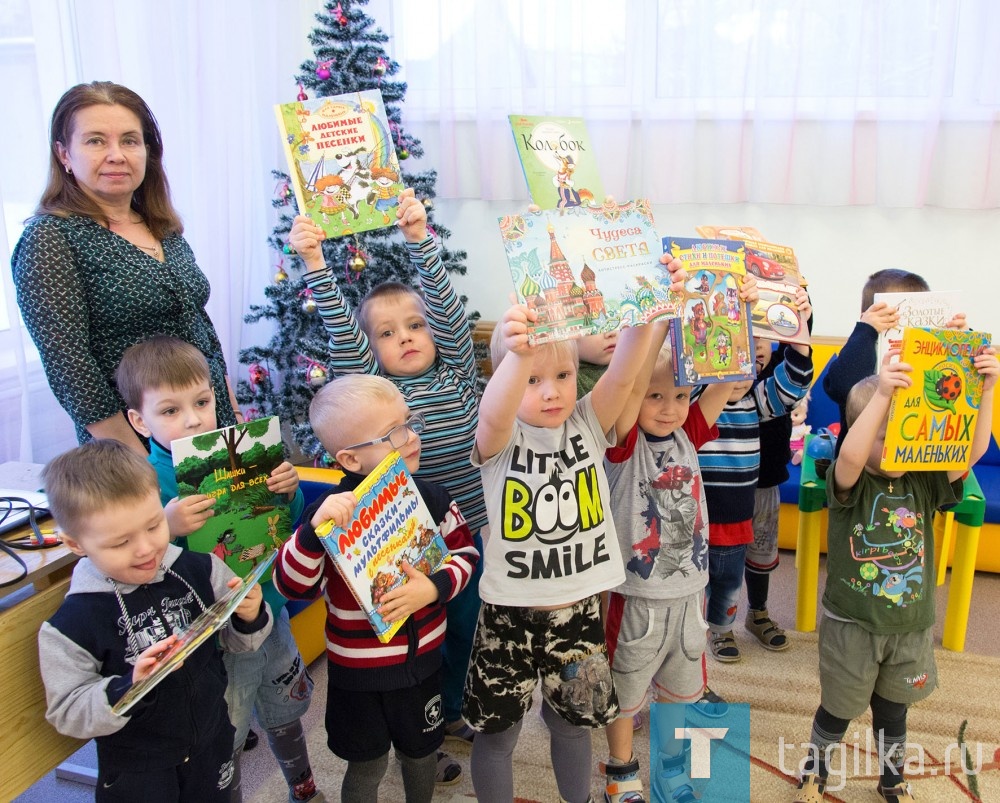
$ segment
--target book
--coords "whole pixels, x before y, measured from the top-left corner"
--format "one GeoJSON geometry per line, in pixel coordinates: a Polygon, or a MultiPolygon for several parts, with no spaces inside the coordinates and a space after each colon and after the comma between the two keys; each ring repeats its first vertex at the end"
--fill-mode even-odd
{"type": "Polygon", "coordinates": [[[811,342],[807,324],[801,317],[795,299],[802,282],[797,260],[791,247],[754,240],[744,240],[746,271],[756,277],[759,297],[751,312],[753,337],[807,345],[811,342]]]}
{"type": "Polygon", "coordinates": [[[543,209],[564,208],[579,206],[600,206],[605,198],[594,153],[583,118],[510,115],[509,119],[518,155],[533,203],[543,209]]]}
{"type": "Polygon", "coordinates": [[[154,669],[145,677],[133,685],[112,707],[112,712],[121,717],[172,672],[205,641],[223,627],[254,586],[261,582],[265,573],[269,573],[277,553],[273,552],[245,577],[240,585],[231,589],[207,608],[187,627],[175,633],[178,638],[170,648],[160,656],[154,669]]]}
{"type": "Polygon", "coordinates": [[[274,107],[299,212],[308,216],[331,237],[338,237],[388,226],[395,223],[395,206],[404,187],[393,142],[392,132],[381,94],[376,88],[353,93],[281,104],[274,107]]]}
{"type": "Polygon", "coordinates": [[[754,344],[751,337],[749,304],[739,299],[740,280],[746,275],[745,248],[742,241],[675,237],[662,237],[662,251],[682,260],[688,276],[684,289],[682,316],[671,321],[669,335],[672,348],[675,381],[679,386],[738,381],[755,378],[754,344]]]}
{"type": "Polygon", "coordinates": [[[215,496],[214,514],[197,530],[187,536],[187,546],[195,551],[215,554],[239,576],[246,576],[292,534],[290,501],[286,494],[274,494],[266,486],[267,478],[285,459],[278,417],[271,416],[173,441],[171,447],[179,497],[204,494],[215,496]]]}
{"type": "Polygon", "coordinates": [[[511,215],[499,218],[501,236],[518,300],[537,312],[538,320],[529,328],[529,340],[538,343],[574,338],[679,315],[681,295],[670,290],[671,280],[665,266],[660,263],[660,239],[654,228],[651,207],[645,199],[619,204],[609,203],[599,208],[579,207],[511,215]]]}
{"type": "Polygon", "coordinates": [[[402,626],[406,617],[387,623],[377,611],[382,596],[407,581],[400,567],[403,561],[429,576],[450,557],[444,538],[419,493],[414,480],[398,452],[393,451],[352,491],[358,500],[352,521],[343,528],[327,522],[316,529],[317,535],[366,616],[380,641],[387,643],[402,626]]]}
{"type": "Polygon", "coordinates": [[[960,310],[960,293],[956,291],[929,291],[917,292],[875,293],[873,299],[875,303],[882,302],[896,307],[899,317],[897,326],[880,333],[877,342],[877,360],[876,365],[880,366],[886,352],[901,345],[904,328],[910,327],[928,327],[943,328],[960,310]]]}
{"type": "Polygon", "coordinates": [[[756,229],[750,226],[717,226],[703,225],[696,227],[696,232],[699,237],[713,239],[752,240],[760,242],[767,242],[765,237],[756,229]]]}
{"type": "Polygon", "coordinates": [[[970,449],[983,391],[983,377],[973,366],[974,357],[991,344],[991,336],[984,332],[922,327],[907,327],[903,333],[900,360],[912,366],[912,385],[908,388],[895,388],[891,399],[880,468],[891,471],[934,470],[956,471],[970,468],[970,449]]]}

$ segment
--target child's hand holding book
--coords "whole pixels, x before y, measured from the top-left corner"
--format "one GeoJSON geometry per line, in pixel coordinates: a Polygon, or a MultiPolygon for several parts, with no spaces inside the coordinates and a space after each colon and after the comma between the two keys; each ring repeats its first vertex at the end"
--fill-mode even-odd
{"type": "MultiPolygon", "coordinates": [[[[255,583],[235,610],[234,614],[247,623],[253,622],[258,618],[263,600],[262,590],[259,583],[255,583]]],[[[228,581],[227,586],[231,589],[237,588],[243,584],[243,580],[238,577],[233,577],[228,581]]]]}
{"type": "Polygon", "coordinates": [[[382,598],[377,610],[387,624],[406,617],[437,601],[439,596],[438,589],[429,577],[404,560],[399,566],[406,578],[400,586],[386,593],[382,598]]]}
{"type": "Polygon", "coordinates": [[[293,465],[289,461],[284,461],[271,472],[266,481],[266,486],[273,494],[285,494],[291,499],[295,494],[298,488],[299,482],[298,475],[293,465]]]}
{"type": "Polygon", "coordinates": [[[215,514],[213,508],[216,502],[216,497],[204,494],[194,494],[183,498],[176,497],[168,502],[164,509],[171,538],[184,537],[200,529],[205,522],[215,514]]]}
{"type": "Polygon", "coordinates": [[[319,536],[327,535],[334,526],[345,527],[351,522],[354,509],[357,504],[357,499],[352,492],[343,492],[329,495],[317,509],[310,521],[311,525],[319,536]]]}

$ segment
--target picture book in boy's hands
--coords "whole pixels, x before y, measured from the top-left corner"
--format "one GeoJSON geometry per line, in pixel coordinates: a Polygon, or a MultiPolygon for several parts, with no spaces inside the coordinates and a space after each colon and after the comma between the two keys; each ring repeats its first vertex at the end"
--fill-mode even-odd
{"type": "Polygon", "coordinates": [[[680,294],[669,290],[671,281],[665,265],[660,263],[660,239],[654,229],[651,208],[646,200],[638,200],[620,204],[610,203],[598,208],[577,207],[504,216],[499,219],[500,230],[518,301],[537,312],[537,321],[529,327],[529,341],[537,343],[569,339],[678,316],[680,309],[680,294]]]}
{"type": "Polygon", "coordinates": [[[670,341],[673,351],[674,376],[678,385],[684,386],[751,379],[755,377],[754,348],[750,331],[750,305],[739,298],[740,283],[746,272],[744,243],[740,241],[673,237],[663,237],[662,251],[682,260],[688,277],[685,285],[682,316],[670,322],[670,341]]]}
{"type": "MultiPolygon", "coordinates": [[[[205,641],[224,626],[250,591],[257,585],[270,570],[277,553],[273,551],[245,577],[241,584],[231,589],[207,608],[187,627],[175,633],[177,639],[171,647],[159,657],[155,666],[149,674],[133,685],[112,707],[112,713],[123,716],[140,700],[172,672],[205,641]]],[[[138,650],[137,655],[152,645],[130,645],[130,649],[138,650]]]]}
{"type": "Polygon", "coordinates": [[[510,115],[509,119],[518,155],[533,203],[543,209],[564,208],[579,206],[600,206],[604,200],[604,194],[593,150],[583,118],[510,115]]]}
{"type": "Polygon", "coordinates": [[[920,327],[943,328],[960,310],[960,291],[927,291],[925,292],[909,292],[875,293],[873,299],[875,303],[883,302],[896,308],[899,318],[896,326],[879,333],[877,344],[877,365],[881,365],[882,358],[890,348],[898,348],[902,341],[903,331],[908,327],[920,327]]]}
{"type": "Polygon", "coordinates": [[[386,623],[378,610],[382,596],[408,581],[400,566],[404,561],[426,575],[436,572],[449,556],[445,541],[418,491],[414,480],[398,452],[392,451],[353,491],[357,501],[352,521],[343,528],[328,522],[316,528],[317,535],[381,641],[387,643],[404,623],[406,617],[386,623]]]}
{"type": "Polygon", "coordinates": [[[771,340],[808,345],[810,341],[807,323],[801,318],[795,299],[802,282],[796,257],[790,247],[752,240],[744,240],[746,271],[756,277],[759,298],[751,310],[753,336],[771,340]]]}
{"type": "Polygon", "coordinates": [[[983,332],[937,328],[909,327],[904,329],[899,360],[912,366],[912,385],[908,388],[895,388],[891,399],[881,465],[882,470],[898,471],[940,470],[955,471],[969,469],[971,445],[985,382],[973,364],[974,357],[991,344],[991,336],[983,332]]]}
{"type": "Polygon", "coordinates": [[[179,496],[183,498],[196,494],[206,494],[216,498],[213,513],[199,529],[187,536],[187,546],[195,551],[216,554],[239,576],[245,576],[291,535],[292,525],[288,494],[274,494],[266,487],[267,478],[285,459],[278,417],[271,416],[173,441],[171,448],[179,496]]]}
{"type": "Polygon", "coordinates": [[[274,107],[289,168],[289,173],[299,212],[309,217],[332,238],[384,227],[396,222],[395,209],[403,184],[388,119],[381,94],[376,88],[359,92],[281,104],[274,107]]]}

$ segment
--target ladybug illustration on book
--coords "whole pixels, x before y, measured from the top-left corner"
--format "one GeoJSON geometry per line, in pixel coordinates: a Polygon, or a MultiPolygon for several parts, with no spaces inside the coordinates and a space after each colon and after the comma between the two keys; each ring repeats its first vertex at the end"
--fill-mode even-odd
{"type": "Polygon", "coordinates": [[[962,392],[962,381],[958,374],[951,372],[945,372],[937,381],[935,388],[939,396],[946,401],[953,401],[959,398],[962,392]]]}

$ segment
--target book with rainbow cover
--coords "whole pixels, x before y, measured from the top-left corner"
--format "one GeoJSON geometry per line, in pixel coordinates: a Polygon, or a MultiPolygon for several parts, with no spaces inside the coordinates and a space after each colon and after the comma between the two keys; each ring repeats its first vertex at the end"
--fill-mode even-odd
{"type": "Polygon", "coordinates": [[[405,621],[406,617],[387,623],[377,610],[382,596],[405,582],[406,578],[400,567],[404,560],[427,576],[436,571],[450,557],[445,541],[417,489],[416,484],[399,453],[393,451],[352,491],[358,500],[352,521],[343,528],[328,522],[316,528],[317,535],[381,641],[389,642],[405,621]]]}
{"type": "Polygon", "coordinates": [[[381,94],[377,89],[276,105],[274,108],[299,212],[309,217],[331,237],[338,237],[385,227],[394,223],[398,196],[404,187],[388,119],[381,94]]]}
{"type": "Polygon", "coordinates": [[[912,385],[908,388],[896,388],[891,399],[881,463],[882,470],[936,470],[957,471],[969,468],[971,446],[983,391],[983,377],[973,366],[974,357],[991,344],[991,336],[985,332],[918,327],[910,327],[903,330],[900,361],[912,365],[912,385]]]}

